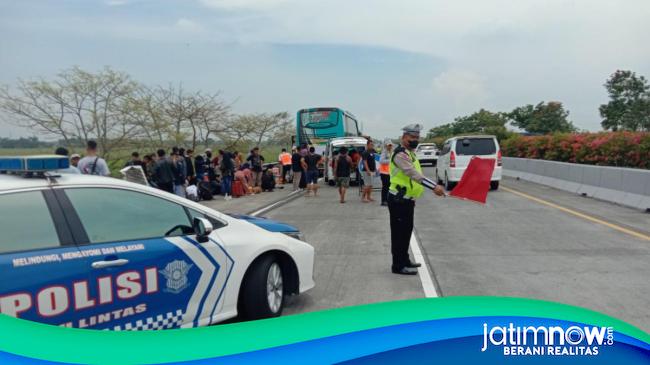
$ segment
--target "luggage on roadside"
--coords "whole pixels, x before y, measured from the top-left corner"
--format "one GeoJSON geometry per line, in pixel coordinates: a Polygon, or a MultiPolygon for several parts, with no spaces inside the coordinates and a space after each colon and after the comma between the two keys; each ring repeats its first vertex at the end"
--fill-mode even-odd
{"type": "Polygon", "coordinates": [[[267,171],[263,173],[261,185],[262,191],[273,191],[274,188],[276,183],[273,174],[269,171],[267,171]]]}
{"type": "Polygon", "coordinates": [[[198,185],[198,194],[201,200],[211,200],[213,199],[213,195],[210,182],[205,181],[201,181],[198,185]]]}
{"type": "Polygon", "coordinates": [[[231,195],[236,198],[245,195],[245,193],[243,185],[241,181],[237,180],[233,182],[232,187],[231,195]]]}
{"type": "Polygon", "coordinates": [[[210,185],[211,193],[214,195],[220,195],[221,193],[221,185],[219,182],[215,181],[210,181],[210,185]]]}
{"type": "Polygon", "coordinates": [[[197,186],[195,185],[188,185],[186,189],[186,197],[191,200],[197,202],[200,200],[199,191],[197,186]]]}

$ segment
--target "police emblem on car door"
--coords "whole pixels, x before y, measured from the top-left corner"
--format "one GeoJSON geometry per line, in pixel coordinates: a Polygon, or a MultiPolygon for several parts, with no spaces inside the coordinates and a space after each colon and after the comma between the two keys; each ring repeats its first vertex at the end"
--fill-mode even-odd
{"type": "Polygon", "coordinates": [[[175,294],[179,293],[189,286],[188,281],[187,275],[189,271],[193,265],[188,263],[183,260],[174,260],[166,265],[164,269],[160,272],[166,279],[166,291],[175,294]]]}

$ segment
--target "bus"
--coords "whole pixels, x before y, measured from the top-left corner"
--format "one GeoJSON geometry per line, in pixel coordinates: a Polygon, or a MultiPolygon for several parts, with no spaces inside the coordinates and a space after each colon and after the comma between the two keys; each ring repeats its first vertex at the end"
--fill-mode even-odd
{"type": "Polygon", "coordinates": [[[339,108],[331,107],[314,108],[302,109],[297,112],[296,120],[297,124],[296,135],[293,143],[297,146],[305,144],[312,145],[317,149],[317,153],[323,154],[326,143],[332,138],[358,136],[362,136],[356,117],[350,113],[339,108]]]}

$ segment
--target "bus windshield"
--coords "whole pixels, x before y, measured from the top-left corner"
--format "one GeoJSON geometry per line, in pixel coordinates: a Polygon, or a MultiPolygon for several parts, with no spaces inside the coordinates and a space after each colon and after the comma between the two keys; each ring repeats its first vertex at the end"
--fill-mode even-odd
{"type": "Polygon", "coordinates": [[[357,121],[350,113],[346,112],[339,108],[314,108],[310,109],[303,109],[297,112],[297,128],[296,141],[300,144],[324,145],[329,140],[333,138],[349,136],[356,136],[360,135],[357,121]]]}
{"type": "Polygon", "coordinates": [[[300,113],[300,118],[303,128],[308,129],[325,129],[332,128],[337,126],[339,122],[339,113],[336,111],[305,111],[300,113]]]}

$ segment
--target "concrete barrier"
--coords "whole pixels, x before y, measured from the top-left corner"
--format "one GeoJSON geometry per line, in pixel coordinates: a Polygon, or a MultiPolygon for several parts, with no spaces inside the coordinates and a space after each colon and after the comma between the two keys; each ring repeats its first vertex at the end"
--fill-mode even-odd
{"type": "Polygon", "coordinates": [[[601,166],[587,165],[531,159],[503,157],[503,175],[509,176],[553,187],[574,193],[650,212],[650,170],[601,166]]]}

